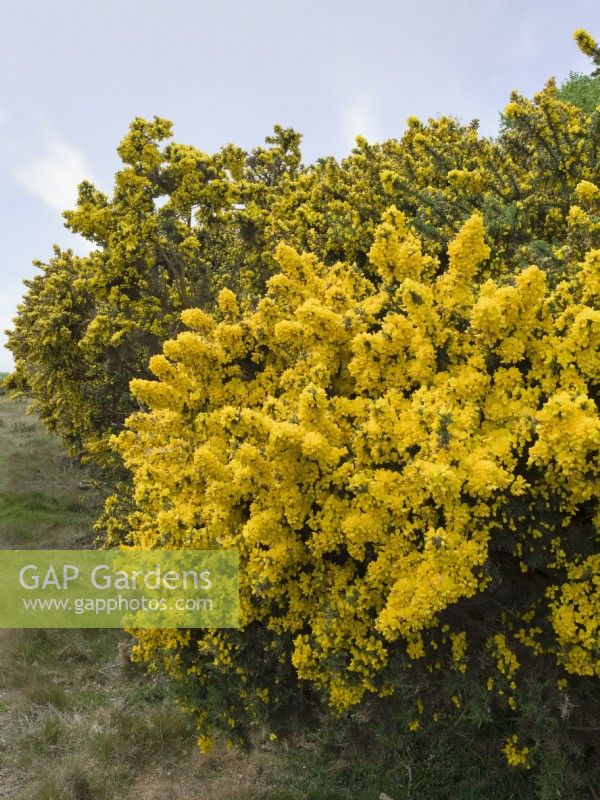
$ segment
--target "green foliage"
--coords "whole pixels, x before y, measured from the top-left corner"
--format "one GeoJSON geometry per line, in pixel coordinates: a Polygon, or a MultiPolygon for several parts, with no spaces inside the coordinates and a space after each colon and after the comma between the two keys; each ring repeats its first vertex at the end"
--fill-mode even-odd
{"type": "MultiPolygon", "coordinates": [[[[590,116],[596,112],[600,103],[600,77],[570,71],[568,78],[558,87],[557,98],[562,101],[578,108],[590,116]]],[[[501,134],[513,126],[514,122],[501,112],[499,127],[501,134]]]]}
{"type": "Polygon", "coordinates": [[[562,101],[578,107],[588,115],[592,115],[597,109],[600,104],[600,78],[588,75],[572,72],[570,72],[567,80],[560,85],[558,92],[558,98],[562,101]]]}

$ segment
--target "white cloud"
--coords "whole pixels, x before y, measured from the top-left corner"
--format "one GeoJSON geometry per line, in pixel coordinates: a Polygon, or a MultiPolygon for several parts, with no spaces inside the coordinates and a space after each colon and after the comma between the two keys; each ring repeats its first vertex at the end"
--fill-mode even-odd
{"type": "Polygon", "coordinates": [[[358,96],[354,98],[344,110],[342,121],[342,127],[341,131],[345,155],[354,147],[356,135],[364,136],[369,142],[376,142],[381,138],[377,123],[371,108],[367,97],[358,96]]]}
{"type": "Polygon", "coordinates": [[[77,194],[76,186],[85,178],[90,178],[90,170],[81,151],[53,137],[48,144],[46,153],[42,156],[32,160],[16,171],[15,177],[21,186],[32,195],[43,201],[54,210],[61,212],[74,207],[77,194]]]}

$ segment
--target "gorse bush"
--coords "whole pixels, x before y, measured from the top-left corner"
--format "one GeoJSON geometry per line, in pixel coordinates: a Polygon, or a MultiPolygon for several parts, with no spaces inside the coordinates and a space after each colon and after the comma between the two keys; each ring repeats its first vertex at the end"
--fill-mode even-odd
{"type": "MultiPolygon", "coordinates": [[[[86,259],[60,252],[31,283],[9,341],[18,363],[12,384],[30,388],[43,417],[72,445],[106,461],[111,447],[131,477],[108,499],[103,526],[108,546],[122,542],[142,548],[236,548],[240,551],[242,625],[238,631],[137,631],[137,656],[183,680],[203,730],[200,745],[210,747],[212,724],[230,731],[299,702],[324,702],[340,714],[415,681],[414,706],[410,728],[482,689],[498,714],[513,717],[513,729],[502,745],[510,765],[531,766],[536,750],[526,691],[543,679],[555,715],[567,696],[600,675],[600,577],[598,488],[600,481],[600,188],[598,177],[600,110],[575,105],[550,82],[531,100],[512,94],[501,135],[491,140],[447,117],[423,123],[411,118],[403,138],[374,146],[360,138],[348,159],[301,166],[296,133],[282,129],[249,156],[230,145],[213,157],[180,145],[157,146],[171,132],[168,123],[135,121],[119,152],[126,163],[111,201],[84,183],[77,210],[66,215],[68,225],[99,245],[86,259]]],[[[600,52],[588,34],[576,32],[577,43],[600,66],[600,52]]],[[[594,709],[578,709],[581,725],[594,709]]]]}
{"type": "Polygon", "coordinates": [[[28,290],[8,338],[15,357],[15,369],[10,382],[13,388],[30,391],[43,420],[59,433],[73,453],[87,456],[107,467],[111,461],[106,445],[107,434],[120,428],[135,406],[128,388],[131,378],[147,373],[148,358],[160,350],[161,343],[180,328],[180,310],[197,305],[212,308],[216,291],[224,285],[234,287],[241,297],[255,296],[272,270],[273,256],[264,243],[265,210],[299,168],[298,133],[277,126],[265,149],[259,148],[249,155],[230,145],[211,157],[194,148],[173,143],[160,147],[171,134],[171,123],[158,118],[151,122],[137,118],[117,150],[125,166],[117,173],[112,200],[85,181],[79,186],[78,209],[64,213],[67,228],[87,238],[96,248],[86,258],[56,248],[48,264],[37,263],[43,272],[26,282],[28,290]]]}
{"type": "MultiPolygon", "coordinates": [[[[473,638],[491,652],[490,682],[514,709],[521,650],[532,656],[552,654],[567,674],[598,676],[598,570],[593,517],[600,466],[600,421],[594,399],[600,373],[599,251],[591,251],[572,276],[551,290],[541,269],[531,265],[506,285],[484,277],[490,253],[480,215],[472,216],[449,246],[449,267],[441,272],[396,209],[389,210],[377,231],[370,256],[379,281],[366,280],[352,265],[323,266],[313,257],[281,245],[277,254],[281,268],[255,311],[242,314],[228,289],[219,294],[220,321],[197,309],[183,313],[189,328],[149,362],[159,381],[133,381],[132,392],[150,410],[132,416],[117,445],[134,477],[135,512],[130,516],[130,543],[145,548],[238,548],[241,556],[243,630],[258,626],[266,630],[265,649],[289,642],[289,657],[300,678],[313,682],[338,710],[346,710],[369,692],[386,693],[390,649],[402,645],[410,657],[465,670],[473,638]],[[512,602],[516,617],[485,619],[486,637],[461,602],[483,592],[488,604],[512,565],[526,576],[512,602]]],[[[196,648],[200,682],[204,678],[203,661],[261,683],[263,675],[246,675],[247,650],[243,635],[223,631],[192,640],[154,632],[140,633],[140,651],[152,659],[163,649],[196,648]]]]}

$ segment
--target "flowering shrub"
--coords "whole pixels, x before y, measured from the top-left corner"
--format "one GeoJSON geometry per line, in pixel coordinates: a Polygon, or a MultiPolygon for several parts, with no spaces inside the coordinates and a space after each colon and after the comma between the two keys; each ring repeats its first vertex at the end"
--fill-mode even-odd
{"type": "Polygon", "coordinates": [[[161,343],[180,329],[180,310],[197,305],[212,309],[217,291],[224,285],[233,286],[243,298],[255,297],[272,269],[273,257],[264,244],[265,209],[300,168],[299,135],[277,125],[265,148],[257,148],[249,154],[231,145],[210,156],[190,146],[164,142],[171,137],[171,123],[157,117],[151,122],[136,117],[117,151],[124,165],[116,175],[112,199],[87,182],[80,184],[77,208],[64,214],[67,227],[88,239],[94,250],[83,258],[56,247],[49,263],[35,262],[42,272],[26,283],[28,289],[7,342],[16,359],[10,387],[29,392],[42,419],[61,436],[73,454],[84,455],[102,465],[115,467],[105,443],[108,435],[119,428],[134,406],[128,384],[133,377],[147,374],[148,357],[160,351],[161,343]]]}
{"type": "Polygon", "coordinates": [[[549,585],[519,598],[523,618],[535,616],[541,637],[524,635],[499,620],[488,641],[512,708],[519,664],[508,640],[555,657],[568,673],[598,675],[598,562],[590,553],[600,521],[595,505],[600,473],[600,419],[596,403],[600,369],[600,313],[597,309],[600,250],[591,250],[554,289],[542,270],[532,264],[505,282],[485,277],[491,255],[480,214],[472,214],[448,248],[447,269],[427,254],[403,214],[393,207],[384,214],[368,256],[376,279],[367,279],[352,265],[323,266],[315,257],[281,245],[276,254],[280,267],[254,311],[242,313],[229,289],[219,293],[219,313],[213,317],[196,308],[183,313],[186,330],[149,362],[157,381],[134,380],[131,391],[148,410],[132,415],[116,444],[133,476],[136,508],[129,520],[131,543],[146,548],[238,548],[241,556],[242,634],[221,631],[165,644],[161,632],[140,632],[138,650],[146,658],[157,658],[165,647],[170,660],[182,656],[201,683],[218,669],[232,670],[246,681],[244,633],[261,627],[267,652],[285,640],[298,677],[315,685],[339,711],[347,709],[368,694],[392,691],[386,673],[391,650],[402,644],[410,658],[436,660],[447,642],[447,662],[463,666],[470,642],[464,629],[443,626],[446,611],[481,593],[493,593],[495,553],[512,558],[524,573],[543,570],[549,585]],[[585,510],[596,515],[575,547],[570,528],[585,510]]]}

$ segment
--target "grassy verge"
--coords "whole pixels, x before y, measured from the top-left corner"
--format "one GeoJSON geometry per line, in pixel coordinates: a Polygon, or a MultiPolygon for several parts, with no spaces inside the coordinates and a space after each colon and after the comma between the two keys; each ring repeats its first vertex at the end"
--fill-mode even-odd
{"type": "MultiPolygon", "coordinates": [[[[189,720],[179,712],[167,684],[157,679],[149,679],[130,665],[126,656],[126,638],[120,631],[94,630],[53,630],[5,631],[0,631],[0,797],[15,800],[90,800],[141,796],[138,791],[128,794],[144,776],[172,767],[179,758],[193,754],[193,734],[189,720]]],[[[34,417],[26,415],[26,403],[0,396],[0,546],[4,548],[73,548],[89,546],[93,539],[92,524],[99,508],[99,499],[84,472],[65,457],[57,440],[46,432],[34,417]]]]}
{"type": "Polygon", "coordinates": [[[48,435],[36,418],[26,414],[26,401],[12,400],[0,395],[0,547],[5,548],[37,549],[88,546],[93,539],[92,522],[100,504],[86,475],[65,456],[57,439],[48,435]]]}
{"type": "MultiPolygon", "coordinates": [[[[551,749],[539,753],[535,772],[508,768],[500,752],[505,732],[488,711],[485,698],[479,706],[458,710],[435,726],[424,723],[416,734],[407,732],[409,696],[372,707],[368,723],[361,711],[340,722],[331,719],[307,731],[296,721],[272,743],[266,732],[257,732],[255,748],[249,752],[219,748],[206,757],[195,746],[196,736],[189,718],[180,713],[170,684],[158,676],[150,677],[127,660],[127,637],[117,630],[38,630],[30,631],[0,631],[0,800],[197,800],[203,796],[218,800],[377,800],[382,792],[395,800],[543,800],[598,799],[589,770],[590,733],[581,736],[582,765],[588,751],[586,766],[579,769],[571,754],[551,749]]],[[[46,432],[34,417],[26,415],[26,403],[0,396],[0,548],[66,548],[90,546],[93,538],[91,526],[100,503],[85,473],[66,459],[57,440],[46,432]]],[[[541,728],[555,723],[540,719],[541,728]]]]}

